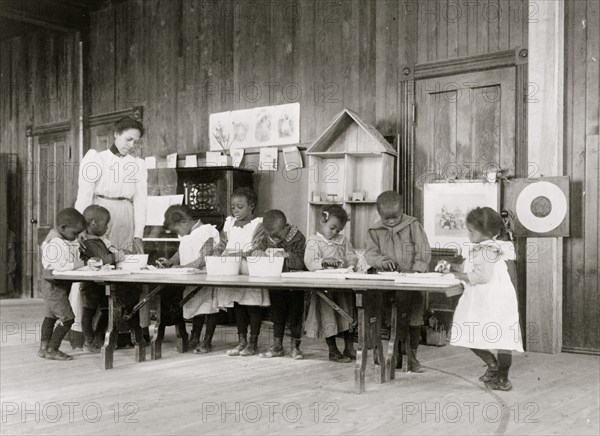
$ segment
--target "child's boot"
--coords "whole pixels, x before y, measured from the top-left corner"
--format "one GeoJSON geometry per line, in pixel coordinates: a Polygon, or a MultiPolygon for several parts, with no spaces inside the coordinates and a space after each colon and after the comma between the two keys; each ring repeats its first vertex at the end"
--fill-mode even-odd
{"type": "Polygon", "coordinates": [[[255,355],[257,350],[258,335],[250,335],[250,338],[246,347],[241,351],[240,352],[240,356],[248,356],[255,355]]]}
{"type": "Polygon", "coordinates": [[[195,348],[193,352],[197,354],[204,354],[208,353],[212,351],[212,339],[214,335],[216,328],[218,320],[216,314],[207,315],[206,322],[206,326],[205,335],[203,341],[195,348]]]}
{"type": "Polygon", "coordinates": [[[345,331],[344,334],[344,339],[345,347],[343,353],[343,355],[353,360],[357,359],[356,358],[356,352],[354,351],[353,344],[353,334],[349,331],[345,331]]]}
{"type": "Polygon", "coordinates": [[[41,358],[45,358],[46,356],[47,351],[48,347],[48,341],[41,341],[40,343],[40,347],[38,351],[38,356],[41,358]]]}
{"type": "Polygon", "coordinates": [[[83,347],[85,351],[92,353],[98,353],[101,351],[100,350],[96,345],[94,340],[94,336],[88,336],[84,337],[84,343],[83,347]]]}
{"type": "Polygon", "coordinates": [[[301,340],[296,338],[291,338],[291,342],[290,346],[291,352],[291,357],[296,360],[300,360],[304,358],[304,357],[299,347],[300,347],[301,340]]]}
{"type": "Polygon", "coordinates": [[[512,385],[508,377],[509,370],[512,363],[512,355],[510,351],[504,352],[498,351],[498,369],[497,376],[488,382],[484,383],[486,387],[494,390],[509,391],[512,389],[512,385]]]}
{"type": "Polygon", "coordinates": [[[350,358],[342,354],[337,347],[336,342],[336,336],[331,336],[326,338],[326,342],[329,349],[329,360],[340,363],[348,363],[352,361],[350,358]]]}
{"type": "Polygon", "coordinates": [[[412,326],[409,328],[410,332],[410,345],[412,353],[408,363],[408,370],[415,373],[422,373],[425,372],[417,358],[417,353],[419,342],[420,342],[421,328],[420,326],[412,326]]]}
{"type": "Polygon", "coordinates": [[[264,353],[260,353],[260,357],[265,358],[282,357],[284,354],[283,346],[282,344],[283,338],[274,337],[274,341],[272,346],[265,352],[264,353]]]}
{"type": "Polygon", "coordinates": [[[188,349],[195,350],[198,345],[199,345],[201,333],[204,324],[205,316],[203,315],[192,318],[192,328],[189,339],[188,344],[188,349]]]}
{"type": "Polygon", "coordinates": [[[51,338],[48,344],[48,347],[46,353],[45,358],[52,360],[72,360],[73,357],[59,350],[59,348],[63,339],[69,331],[72,324],[73,324],[74,320],[70,320],[63,323],[58,323],[55,328],[51,338]]]}
{"type": "Polygon", "coordinates": [[[479,349],[471,349],[486,365],[487,368],[485,373],[480,376],[478,380],[485,382],[489,382],[493,380],[497,377],[498,369],[498,364],[496,359],[493,353],[487,350],[479,349]]]}
{"type": "Polygon", "coordinates": [[[248,343],[246,334],[238,334],[239,341],[237,346],[226,353],[230,356],[239,356],[241,352],[242,351],[247,347],[248,343]]]}

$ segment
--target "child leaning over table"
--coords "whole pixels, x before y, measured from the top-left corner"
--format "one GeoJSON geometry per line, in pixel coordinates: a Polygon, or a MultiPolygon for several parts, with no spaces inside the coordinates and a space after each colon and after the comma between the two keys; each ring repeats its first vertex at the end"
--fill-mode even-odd
{"type": "MultiPolygon", "coordinates": [[[[115,264],[124,259],[125,254],[122,250],[118,250],[105,236],[111,219],[110,212],[105,208],[99,205],[90,205],[84,210],[83,215],[86,221],[87,230],[80,234],[78,239],[81,246],[81,260],[86,261],[93,258],[101,260],[103,265],[115,264]]],[[[83,308],[81,320],[82,331],[84,338],[84,349],[93,353],[99,353],[104,341],[104,336],[108,323],[107,305],[107,299],[103,285],[91,282],[85,282],[80,285],[80,290],[83,308]],[[96,329],[93,329],[93,319],[98,309],[100,309],[100,315],[96,329]]]]}
{"type": "MultiPolygon", "coordinates": [[[[220,239],[219,233],[213,225],[203,224],[201,220],[193,220],[192,213],[188,206],[179,205],[169,206],[165,213],[164,227],[176,233],[180,239],[178,252],[170,259],[160,258],[157,262],[160,266],[167,267],[178,265],[185,267],[200,268],[204,267],[206,263],[206,256],[212,254],[215,246],[219,243],[220,239]]],[[[214,305],[214,290],[210,288],[204,288],[195,294],[183,307],[183,318],[192,320],[193,324],[189,346],[197,354],[204,354],[212,351],[212,340],[217,324],[219,308],[214,305]],[[206,327],[204,339],[200,343],[200,334],[206,320],[206,327]]],[[[187,286],[184,291],[184,297],[195,290],[196,286],[187,286]]]]}
{"type": "MultiPolygon", "coordinates": [[[[350,240],[341,233],[348,221],[347,213],[342,206],[336,204],[327,206],[322,210],[318,225],[318,233],[309,237],[307,241],[304,259],[307,270],[314,271],[330,268],[356,268],[358,259],[350,240]]],[[[325,337],[329,352],[329,360],[339,363],[348,363],[357,358],[353,348],[353,336],[350,330],[351,324],[315,293],[312,292],[306,322],[306,328],[307,336],[315,338],[325,337]],[[340,353],[336,343],[336,335],[343,332],[345,346],[344,351],[340,353]]],[[[329,298],[346,313],[354,314],[354,297],[351,293],[339,291],[327,291],[329,298]]]]}
{"type": "MultiPolygon", "coordinates": [[[[377,209],[381,219],[368,230],[367,247],[365,254],[365,259],[370,266],[383,271],[416,272],[426,272],[431,258],[431,252],[427,237],[421,225],[417,219],[403,213],[402,198],[396,191],[385,191],[377,197],[377,209]]],[[[402,298],[409,309],[408,320],[410,333],[409,344],[412,350],[412,357],[408,363],[408,369],[413,372],[421,373],[423,370],[417,358],[417,349],[419,344],[424,315],[424,301],[422,292],[413,291],[401,292],[402,298]]]]}
{"type": "MultiPolygon", "coordinates": [[[[45,305],[45,315],[41,328],[41,337],[40,348],[38,352],[39,357],[51,360],[72,360],[73,357],[59,350],[62,341],[74,322],[75,316],[68,298],[71,282],[61,281],[41,280],[41,292],[45,305]]],[[[51,279],[52,271],[67,271],[77,269],[85,265],[79,258],[79,244],[76,239],[79,234],[87,228],[85,218],[75,208],[68,208],[60,211],[56,218],[56,226],[49,232],[41,246],[43,273],[42,278],[51,279]]]]}
{"type": "MultiPolygon", "coordinates": [[[[270,250],[280,249],[284,252],[274,251],[273,256],[285,256],[283,271],[298,270],[305,270],[304,257],[306,239],[300,230],[295,226],[288,224],[285,214],[279,210],[270,210],[264,214],[262,223],[265,234],[259,242],[253,254],[255,256],[267,256],[270,250]]],[[[304,292],[297,290],[270,290],[271,314],[274,327],[274,343],[267,352],[261,353],[260,357],[268,358],[284,356],[283,341],[286,320],[289,325],[291,334],[290,355],[295,359],[304,359],[299,348],[301,341],[304,306],[304,292]]]]}

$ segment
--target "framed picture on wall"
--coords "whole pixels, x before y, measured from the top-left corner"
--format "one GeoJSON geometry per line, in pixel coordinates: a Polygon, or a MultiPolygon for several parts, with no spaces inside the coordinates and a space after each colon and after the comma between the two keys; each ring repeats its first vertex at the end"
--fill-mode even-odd
{"type": "Polygon", "coordinates": [[[466,224],[466,216],[473,209],[477,207],[491,207],[498,212],[500,204],[499,184],[482,181],[467,181],[463,182],[441,183],[425,183],[424,188],[424,228],[432,248],[445,248],[456,249],[461,253],[466,254],[469,246],[466,224]]]}

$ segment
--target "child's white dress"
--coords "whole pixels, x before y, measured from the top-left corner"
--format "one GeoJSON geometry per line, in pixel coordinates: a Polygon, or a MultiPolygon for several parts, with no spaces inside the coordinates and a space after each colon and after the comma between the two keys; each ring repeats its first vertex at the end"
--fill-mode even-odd
{"type": "Polygon", "coordinates": [[[473,268],[473,272],[467,272],[471,284],[467,284],[455,310],[451,333],[451,345],[487,350],[496,349],[513,350],[523,352],[516,291],[511,281],[505,261],[515,259],[514,245],[506,241],[487,240],[474,245],[470,253],[473,268]]]}
{"type": "MultiPolygon", "coordinates": [[[[180,238],[179,252],[180,262],[181,265],[186,265],[198,259],[200,251],[206,242],[212,238],[215,247],[220,241],[219,233],[213,225],[207,224],[197,224],[189,234],[180,238]]],[[[198,315],[217,313],[220,310],[214,306],[214,288],[203,287],[200,291],[185,304],[183,308],[183,318],[190,319],[198,315]]],[[[184,298],[197,287],[188,285],[184,290],[184,298]]]]}
{"type": "MultiPolygon", "coordinates": [[[[215,292],[215,306],[219,308],[226,308],[233,307],[235,302],[241,305],[256,306],[270,306],[269,290],[258,288],[218,288],[215,292]]],[[[234,251],[246,251],[252,248],[252,243],[254,235],[257,229],[262,223],[262,217],[257,217],[242,227],[234,226],[235,220],[233,216],[227,217],[222,231],[227,235],[227,244],[225,250],[234,251]]]]}

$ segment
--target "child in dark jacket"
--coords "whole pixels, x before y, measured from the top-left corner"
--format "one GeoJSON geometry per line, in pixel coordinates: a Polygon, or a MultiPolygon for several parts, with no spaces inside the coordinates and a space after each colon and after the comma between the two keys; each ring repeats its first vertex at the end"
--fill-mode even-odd
{"type": "MultiPolygon", "coordinates": [[[[426,272],[431,258],[431,252],[427,237],[421,225],[417,219],[403,213],[401,195],[393,191],[385,191],[377,197],[377,210],[382,220],[375,223],[368,231],[367,249],[365,253],[365,259],[370,266],[383,271],[416,272],[426,272]]],[[[411,291],[403,293],[403,298],[409,308],[409,325],[410,337],[409,342],[412,352],[408,365],[408,369],[414,372],[424,372],[416,356],[424,314],[424,302],[422,292],[411,291]]]]}
{"type": "MultiPolygon", "coordinates": [[[[297,227],[288,224],[285,214],[279,210],[270,210],[263,216],[263,226],[265,234],[257,246],[253,254],[257,256],[284,256],[284,271],[295,270],[305,270],[304,255],[306,241],[304,236],[297,227]]],[[[304,304],[304,293],[296,290],[270,290],[271,310],[272,319],[274,326],[274,342],[268,351],[259,355],[267,358],[284,356],[283,344],[282,346],[286,321],[287,321],[291,332],[291,340],[290,353],[293,359],[304,359],[299,347],[301,341],[304,304]]]]}

